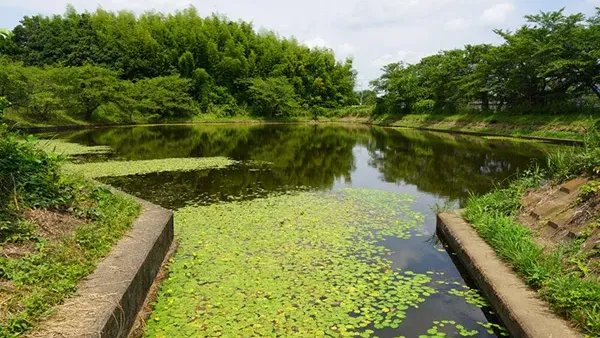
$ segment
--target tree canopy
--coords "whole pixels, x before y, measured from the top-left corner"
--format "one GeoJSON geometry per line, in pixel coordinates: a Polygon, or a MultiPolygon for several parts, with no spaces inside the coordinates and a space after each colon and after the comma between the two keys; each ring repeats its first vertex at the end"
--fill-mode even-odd
{"type": "MultiPolygon", "coordinates": [[[[261,111],[266,105],[282,107],[273,96],[257,95],[259,84],[285,83],[285,93],[295,102],[284,109],[301,107],[307,110],[312,106],[336,108],[359,103],[354,89],[356,74],[350,59],[338,60],[330,49],[305,47],[294,38],[283,38],[270,31],[256,31],[251,23],[230,20],[218,15],[201,18],[193,6],[172,14],[147,12],[137,16],[127,11],[112,12],[101,9],[91,12],[79,13],[70,5],[64,15],[42,16],[27,16],[10,32],[0,33],[0,56],[5,55],[4,62],[12,71],[3,71],[0,77],[5,83],[10,80],[5,96],[17,103],[10,92],[22,86],[30,87],[34,66],[53,79],[48,69],[59,69],[70,74],[72,81],[78,82],[85,89],[78,93],[81,113],[90,118],[99,105],[113,101],[133,84],[143,82],[137,89],[146,90],[149,79],[162,78],[152,83],[172,83],[175,76],[187,80],[184,94],[193,100],[183,99],[190,110],[207,111],[212,106],[223,106],[234,111],[240,106],[252,109],[259,115],[274,113],[261,111]]],[[[48,86],[40,89],[42,101],[51,96],[47,94],[55,91],[50,84],[57,86],[55,81],[47,80],[48,86]]],[[[28,107],[34,93],[29,93],[26,103],[28,107]]],[[[293,114],[292,110],[276,113],[282,115],[293,114]]],[[[154,114],[162,110],[158,107],[149,113],[154,114]]]]}
{"type": "Polygon", "coordinates": [[[587,18],[582,14],[566,15],[563,10],[526,16],[527,23],[515,31],[494,30],[505,41],[500,45],[468,45],[461,49],[445,51],[424,58],[416,64],[394,63],[383,67],[384,74],[371,84],[381,95],[378,101],[377,113],[435,112],[451,112],[469,107],[483,109],[512,109],[524,112],[542,112],[546,113],[579,111],[586,106],[597,107],[600,91],[600,7],[594,16],[587,18]]]}

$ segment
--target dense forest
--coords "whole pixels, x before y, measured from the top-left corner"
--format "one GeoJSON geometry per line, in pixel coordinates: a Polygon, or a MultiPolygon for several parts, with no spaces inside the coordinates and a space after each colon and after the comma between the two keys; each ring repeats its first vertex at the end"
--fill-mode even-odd
{"type": "Polygon", "coordinates": [[[270,31],[256,31],[250,23],[232,21],[218,15],[202,18],[193,7],[170,15],[148,12],[136,17],[132,12],[122,11],[115,13],[99,9],[92,13],[79,13],[70,6],[64,15],[24,17],[12,31],[0,32],[0,95],[8,98],[15,110],[42,118],[57,111],[85,120],[132,120],[141,116],[148,120],[167,118],[185,118],[198,113],[213,112],[223,117],[243,111],[267,117],[285,117],[327,108],[336,108],[359,103],[354,90],[356,73],[350,60],[338,61],[331,50],[306,47],[293,38],[282,38],[270,31]]]}
{"type": "Polygon", "coordinates": [[[597,111],[600,103],[600,7],[595,16],[588,18],[582,14],[565,15],[563,10],[526,16],[527,23],[515,31],[494,30],[505,41],[500,45],[468,45],[461,49],[445,51],[424,58],[417,64],[393,63],[383,67],[384,75],[371,83],[380,96],[377,100],[376,113],[382,114],[463,112],[467,110],[493,110],[524,113],[568,113],[597,111]]]}
{"type": "Polygon", "coordinates": [[[117,122],[185,120],[205,114],[218,118],[239,115],[269,118],[282,118],[350,113],[369,113],[374,105],[373,115],[419,113],[463,113],[483,111],[554,114],[597,113],[600,104],[600,7],[591,18],[581,14],[566,15],[563,10],[526,16],[526,24],[514,31],[494,30],[504,41],[501,45],[479,44],[442,52],[424,58],[416,64],[394,63],[385,66],[381,77],[371,82],[372,90],[355,92],[356,73],[350,59],[339,61],[329,49],[306,47],[293,38],[283,38],[270,31],[256,31],[250,23],[230,20],[221,16],[200,17],[193,7],[171,14],[148,12],[138,16],[126,11],[114,13],[99,9],[94,12],[78,13],[72,6],[62,15],[24,17],[12,31],[0,31],[0,97],[6,97],[12,104],[11,111],[35,121],[53,120],[56,115],[67,116],[75,121],[117,122]]]}

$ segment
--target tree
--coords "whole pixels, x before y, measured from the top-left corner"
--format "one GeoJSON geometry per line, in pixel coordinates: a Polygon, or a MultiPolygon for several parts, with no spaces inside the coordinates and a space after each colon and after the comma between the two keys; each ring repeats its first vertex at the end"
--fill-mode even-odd
{"type": "Polygon", "coordinates": [[[8,106],[9,108],[10,103],[5,97],[1,97],[0,95],[0,118],[2,118],[4,111],[8,106]]]}
{"type": "Polygon", "coordinates": [[[413,65],[407,65],[403,63],[393,63],[383,67],[384,74],[378,79],[372,82],[371,84],[377,92],[383,95],[377,102],[375,112],[379,114],[388,113],[407,113],[412,111],[413,105],[424,97],[423,96],[419,87],[419,81],[417,71],[417,66],[413,65]]]}
{"type": "Polygon", "coordinates": [[[0,57],[0,96],[6,97],[16,108],[25,107],[28,105],[32,89],[29,83],[30,73],[31,69],[27,69],[20,64],[12,63],[5,59],[0,57]]]}
{"type": "Polygon", "coordinates": [[[60,87],[58,94],[64,106],[68,108],[71,112],[77,115],[81,114],[85,120],[91,120],[94,113],[100,106],[109,102],[119,105],[123,100],[125,93],[122,89],[122,82],[118,80],[117,73],[105,68],[88,65],[81,67],[62,68],[57,74],[57,82],[60,87]]]}
{"type": "Polygon", "coordinates": [[[258,114],[264,114],[269,117],[283,117],[293,115],[299,108],[298,99],[293,86],[283,77],[262,79],[258,78],[253,80],[250,90],[252,102],[258,114]]]}
{"type": "Polygon", "coordinates": [[[481,45],[469,45],[462,49],[441,52],[424,58],[415,65],[391,64],[383,68],[384,74],[371,84],[383,96],[378,100],[377,111],[393,113],[415,111],[416,105],[421,109],[434,103],[433,112],[453,111],[473,102],[479,102],[484,110],[489,109],[493,100],[498,110],[538,111],[549,113],[556,111],[578,111],[585,98],[592,95],[600,97],[600,18],[600,7],[595,16],[587,19],[583,14],[564,15],[564,10],[525,16],[527,23],[514,32],[494,30],[505,42],[499,46],[481,45]]]}
{"type": "Polygon", "coordinates": [[[360,91],[356,94],[360,99],[362,104],[367,106],[371,105],[375,105],[377,101],[377,94],[375,90],[367,90],[369,89],[360,91]]]}
{"type": "Polygon", "coordinates": [[[194,70],[192,77],[193,81],[193,90],[194,96],[196,100],[200,105],[201,109],[206,110],[210,101],[210,94],[212,90],[213,82],[214,82],[212,78],[206,70],[202,68],[198,68],[194,70]]]}
{"type": "Polygon", "coordinates": [[[195,65],[194,58],[191,52],[187,51],[183,54],[182,54],[178,61],[179,71],[181,76],[187,78],[192,78],[193,73],[195,69],[195,65]]]}
{"type": "Polygon", "coordinates": [[[159,77],[144,79],[136,82],[134,86],[136,107],[142,114],[148,115],[155,120],[165,118],[173,117],[178,118],[191,116],[194,112],[193,101],[191,97],[188,93],[191,86],[191,80],[174,75],[173,76],[159,77]]]}
{"type": "Polygon", "coordinates": [[[77,13],[70,5],[63,15],[24,17],[20,24],[14,28],[6,44],[0,40],[0,51],[28,66],[45,66],[59,64],[78,67],[89,65],[107,68],[117,73],[118,79],[136,81],[149,78],[170,76],[178,72],[184,78],[192,79],[194,83],[191,94],[205,109],[210,104],[219,104],[234,107],[251,104],[249,88],[253,78],[285,77],[287,82],[293,86],[299,103],[327,107],[337,107],[359,103],[354,91],[356,74],[351,61],[338,62],[330,49],[310,49],[293,38],[284,39],[269,31],[256,32],[251,23],[233,21],[218,15],[202,18],[193,7],[169,15],[153,12],[147,12],[138,17],[133,12],[121,11],[116,13],[98,9],[94,12],[77,13]],[[200,77],[194,75],[196,68],[205,70],[200,77]]]}

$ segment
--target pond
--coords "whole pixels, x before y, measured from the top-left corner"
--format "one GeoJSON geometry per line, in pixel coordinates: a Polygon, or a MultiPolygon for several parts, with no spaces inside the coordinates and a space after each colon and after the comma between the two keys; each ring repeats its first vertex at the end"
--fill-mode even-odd
{"type": "Polygon", "coordinates": [[[544,143],[362,126],[297,124],[273,125],[182,125],[106,128],[44,135],[90,146],[109,146],[113,151],[73,157],[75,162],[145,161],[158,159],[227,158],[232,163],[210,169],[178,171],[170,170],[125,176],[103,177],[98,179],[132,194],[176,211],[176,230],[180,239],[180,247],[170,269],[170,277],[163,285],[146,333],[150,337],[225,336],[331,336],[426,337],[459,336],[493,337],[506,335],[485,300],[455,265],[453,257],[436,238],[434,206],[452,202],[454,208],[463,205],[471,194],[481,194],[504,184],[520,170],[525,170],[536,161],[542,164],[547,152],[557,146],[544,143]]]}

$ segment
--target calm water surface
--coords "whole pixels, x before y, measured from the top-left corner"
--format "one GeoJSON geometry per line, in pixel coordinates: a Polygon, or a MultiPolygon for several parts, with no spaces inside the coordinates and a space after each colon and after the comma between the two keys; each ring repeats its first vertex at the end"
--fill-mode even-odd
{"type": "MultiPolygon", "coordinates": [[[[448,200],[462,206],[471,194],[485,193],[495,186],[502,185],[519,170],[527,169],[535,160],[542,163],[547,151],[556,146],[539,143],[504,140],[417,131],[350,126],[296,125],[203,125],[191,126],[128,127],[59,133],[52,136],[87,145],[108,145],[115,153],[99,158],[103,160],[118,159],[134,160],[168,158],[223,156],[242,161],[251,160],[269,162],[263,167],[238,165],[222,170],[206,170],[191,172],[172,172],[102,179],[106,183],[168,208],[175,209],[191,204],[208,204],[220,201],[259,198],[273,192],[305,189],[330,191],[346,187],[354,187],[408,193],[416,197],[414,208],[427,216],[422,230],[410,240],[387,238],[382,244],[392,250],[391,258],[395,268],[422,273],[432,270],[442,272],[447,280],[465,283],[464,279],[454,263],[452,254],[444,251],[435,236],[435,216],[430,207],[448,200]]],[[[392,337],[401,334],[411,338],[425,333],[435,320],[454,320],[469,328],[479,328],[477,321],[495,321],[490,309],[479,309],[446,292],[440,292],[428,298],[418,309],[409,310],[407,318],[397,330],[382,330],[376,333],[381,337],[392,337]]],[[[99,160],[92,157],[81,157],[79,161],[99,160]]],[[[450,287],[442,285],[439,289],[450,287]]]]}

